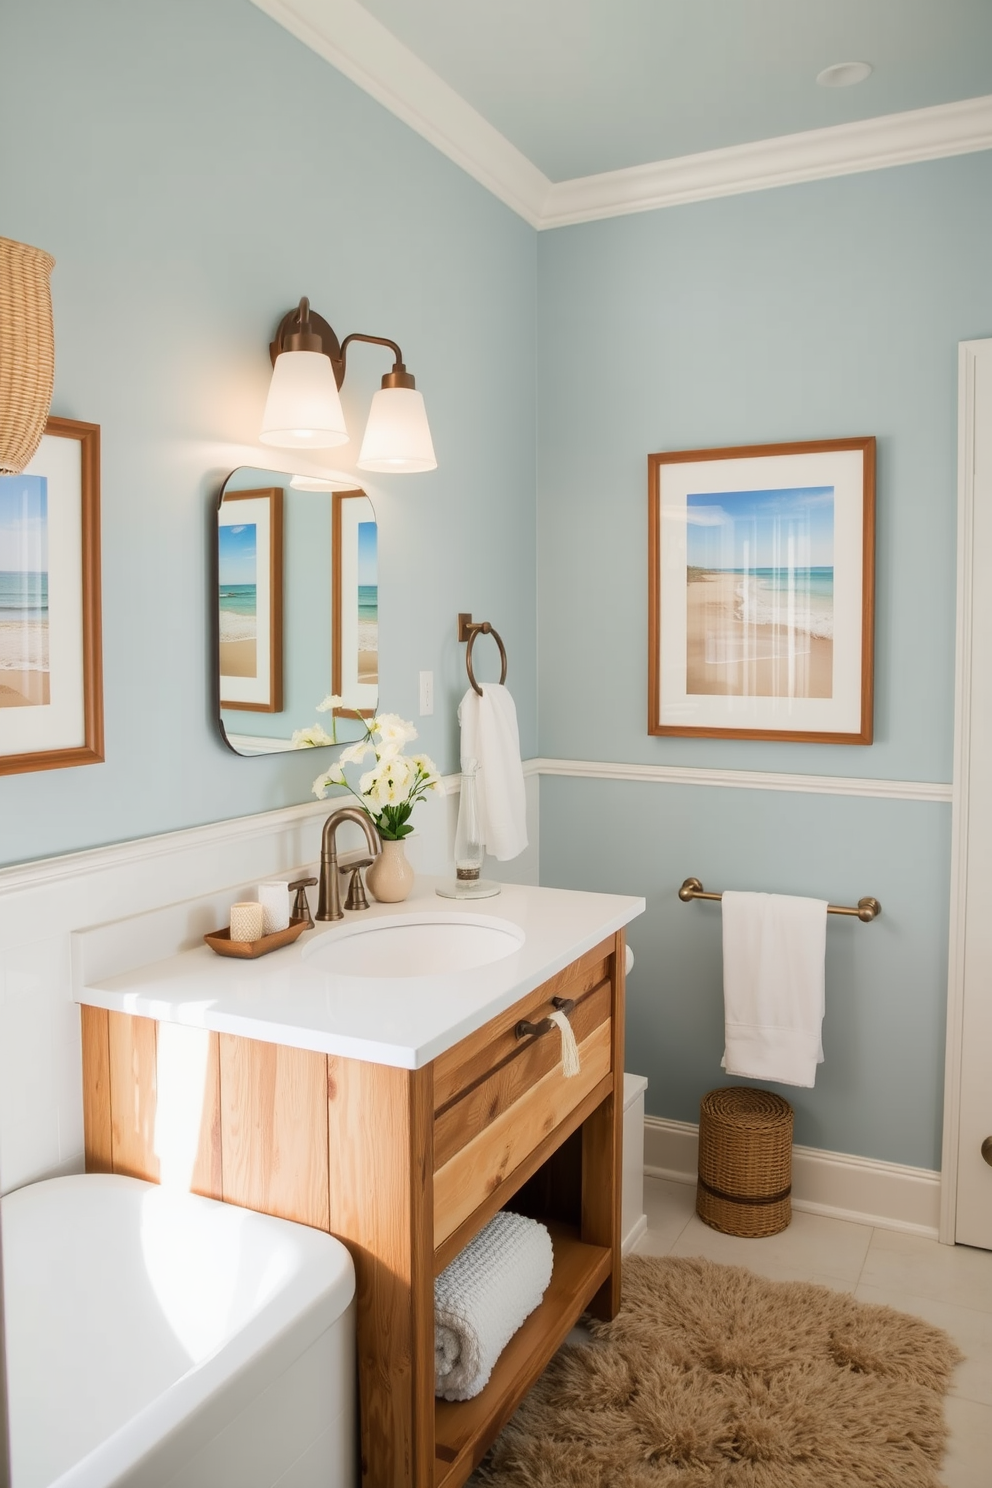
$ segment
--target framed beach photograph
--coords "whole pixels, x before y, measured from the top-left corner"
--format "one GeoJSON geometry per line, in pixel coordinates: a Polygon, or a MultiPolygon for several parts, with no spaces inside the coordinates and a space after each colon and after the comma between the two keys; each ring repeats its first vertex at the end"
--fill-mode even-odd
{"type": "Polygon", "coordinates": [[[94,763],[103,761],[100,557],[100,426],[50,416],[37,453],[21,474],[0,476],[0,773],[16,773],[94,763]]]}
{"type": "Polygon", "coordinates": [[[362,490],[333,492],[332,516],[333,586],[332,649],[332,692],[345,700],[338,716],[373,717],[378,701],[378,593],[377,526],[372,503],[362,490]]]}
{"type": "Polygon", "coordinates": [[[225,492],[218,513],[218,581],[220,701],[223,708],[261,712],[280,712],[282,708],[283,639],[282,635],[283,579],[282,523],[283,511],[283,489],[273,488],[225,492]]]}
{"type": "Polygon", "coordinates": [[[873,672],[875,439],[867,438],[659,453],[649,457],[649,734],[866,744],[872,743],[873,672]]]}

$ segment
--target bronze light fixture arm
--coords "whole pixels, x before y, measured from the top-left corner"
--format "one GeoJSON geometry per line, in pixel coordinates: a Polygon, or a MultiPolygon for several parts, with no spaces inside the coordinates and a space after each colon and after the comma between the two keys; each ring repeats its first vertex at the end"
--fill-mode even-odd
{"type": "MultiPolygon", "coordinates": [[[[384,346],[392,350],[394,354],[394,364],[391,372],[383,375],[381,383],[382,388],[400,388],[415,389],[415,378],[408,372],[404,363],[401,350],[397,343],[389,339],[361,333],[350,333],[341,344],[341,375],[339,381],[339,387],[344,378],[347,349],[350,343],[357,341],[384,346]]],[[[334,373],[337,377],[337,366],[334,373]]]]}
{"type": "Polygon", "coordinates": [[[404,364],[401,349],[393,340],[363,333],[351,333],[341,342],[328,322],[310,307],[309,299],[303,296],[296,309],[289,311],[281,320],[269,349],[273,366],[280,353],[287,351],[317,351],[327,355],[332,365],[337,386],[341,387],[345,378],[347,350],[352,342],[359,341],[386,347],[394,353],[393,369],[382,377],[382,388],[416,388],[415,380],[404,364]]]}

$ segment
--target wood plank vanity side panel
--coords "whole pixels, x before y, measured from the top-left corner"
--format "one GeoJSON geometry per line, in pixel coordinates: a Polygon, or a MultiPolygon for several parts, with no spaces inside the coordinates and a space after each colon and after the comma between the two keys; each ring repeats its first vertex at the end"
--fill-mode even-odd
{"type": "Polygon", "coordinates": [[[514,1031],[519,1019],[538,1021],[552,1012],[551,999],[556,996],[566,996],[576,1000],[608,978],[613,942],[612,937],[582,956],[485,1025],[436,1058],[434,1062],[434,1088],[435,1110],[439,1112],[452,1100],[486,1075],[520,1046],[514,1031]]]}
{"type": "Polygon", "coordinates": [[[612,1044],[610,1023],[602,1023],[579,1047],[581,1065],[580,1074],[565,1080],[558,1065],[434,1173],[434,1228],[435,1246],[447,1238],[520,1166],[542,1139],[552,1134],[562,1121],[611,1072],[612,1044]]]}
{"type": "Polygon", "coordinates": [[[326,1055],[226,1034],[219,1037],[222,1181],[224,1201],[324,1229],[329,1230],[328,1165],[326,1110],[326,1055]]]}
{"type": "Polygon", "coordinates": [[[362,1482],[370,1488],[428,1488],[434,1481],[433,1191],[433,1092],[431,1067],[413,1071],[329,1056],[327,1062],[327,1122],[330,1180],[330,1230],[347,1244],[356,1265],[362,1482]]]}
{"type": "Polygon", "coordinates": [[[82,1005],[81,1010],[81,1027],[85,1169],[87,1173],[113,1173],[112,1124],[108,1010],[82,1005]]]}
{"type": "Polygon", "coordinates": [[[602,1103],[583,1125],[581,1236],[582,1242],[609,1248],[613,1261],[611,1274],[589,1303],[589,1311],[598,1318],[609,1321],[619,1312],[621,1291],[621,1241],[624,1034],[626,934],[622,929],[616,936],[612,970],[613,986],[612,1021],[614,1090],[610,1098],[602,1103]]]}
{"type": "Polygon", "coordinates": [[[157,1023],[152,1019],[111,1011],[108,1015],[108,1036],[112,1127],[113,1172],[156,1182],[160,1181],[160,1164],[155,1149],[155,1125],[157,1110],[157,1023]]]}

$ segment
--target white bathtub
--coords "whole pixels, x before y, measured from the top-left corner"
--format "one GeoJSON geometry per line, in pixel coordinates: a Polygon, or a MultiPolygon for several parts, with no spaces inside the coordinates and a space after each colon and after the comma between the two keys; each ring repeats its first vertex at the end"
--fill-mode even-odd
{"type": "Polygon", "coordinates": [[[123,1177],[87,1175],[38,1183],[8,1195],[1,1201],[13,1488],[353,1488],[356,1481],[354,1270],[348,1251],[330,1236],[303,1226],[123,1177]]]}

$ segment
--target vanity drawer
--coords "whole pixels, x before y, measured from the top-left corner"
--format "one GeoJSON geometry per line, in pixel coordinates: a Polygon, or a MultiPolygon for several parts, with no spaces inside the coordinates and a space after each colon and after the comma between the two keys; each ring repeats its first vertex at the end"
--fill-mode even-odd
{"type": "MultiPolygon", "coordinates": [[[[534,1040],[517,1038],[515,1030],[521,1019],[537,1024],[554,1011],[553,997],[564,997],[578,1003],[596,988],[610,981],[615,941],[611,936],[478,1030],[434,1060],[434,1103],[436,1117],[508,1061],[517,1060],[533,1046],[534,1040]]],[[[561,1042],[555,1031],[551,1048],[561,1042]]],[[[544,1035],[549,1042],[553,1035],[544,1035]]]]}
{"type": "Polygon", "coordinates": [[[615,943],[611,938],[523,999],[435,1062],[434,1165],[434,1239],[436,1255],[481,1206],[492,1208],[497,1190],[565,1120],[598,1091],[597,1100],[613,1071],[613,958],[615,943]],[[516,1026],[523,1019],[537,1025],[554,1010],[553,997],[566,997],[576,1004],[568,1015],[579,1048],[580,1073],[567,1079],[562,1073],[560,1032],[554,1027],[542,1034],[517,1038],[516,1026]]]}

